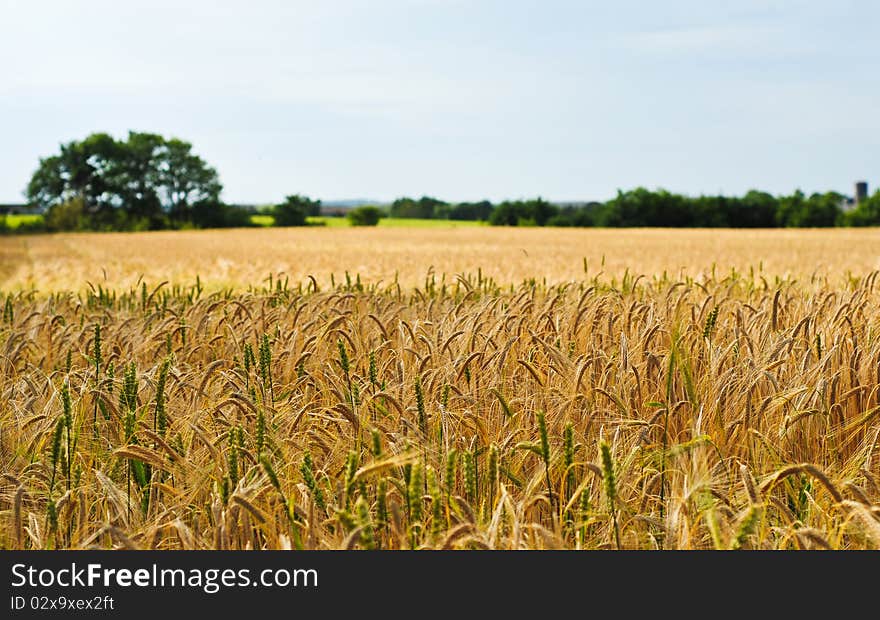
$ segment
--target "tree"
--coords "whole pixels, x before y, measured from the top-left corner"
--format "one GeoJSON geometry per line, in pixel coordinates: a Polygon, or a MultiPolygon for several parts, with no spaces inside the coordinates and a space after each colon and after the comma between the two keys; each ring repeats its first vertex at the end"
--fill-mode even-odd
{"type": "Polygon", "coordinates": [[[551,203],[539,197],[536,199],[524,201],[506,201],[499,204],[491,213],[488,221],[493,225],[524,226],[543,226],[553,219],[559,212],[559,208],[551,203]]]}
{"type": "Polygon", "coordinates": [[[860,202],[854,209],[842,215],[840,219],[845,226],[880,226],[880,189],[869,198],[860,202]]]}
{"type": "Polygon", "coordinates": [[[200,157],[192,153],[192,145],[176,138],[166,139],[157,134],[130,132],[125,140],[118,140],[105,133],[94,133],[82,140],[61,145],[59,154],[42,158],[25,192],[30,203],[48,209],[76,198],[81,198],[84,216],[91,228],[143,227],[162,228],[170,221],[189,221],[195,204],[219,204],[219,196],[222,189],[216,170],[207,165],[200,157]]]}
{"type": "Polygon", "coordinates": [[[307,225],[307,217],[317,208],[320,213],[320,200],[315,201],[305,196],[296,194],[287,196],[284,202],[277,205],[272,209],[272,214],[275,219],[275,226],[303,226],[307,225]]]}
{"type": "Polygon", "coordinates": [[[347,217],[353,226],[376,226],[383,215],[380,209],[375,206],[362,206],[352,210],[348,213],[347,217]]]}
{"type": "Polygon", "coordinates": [[[463,202],[451,206],[448,213],[448,219],[453,220],[475,220],[484,221],[488,220],[494,207],[487,199],[482,201],[473,203],[463,202]]]}
{"type": "Polygon", "coordinates": [[[799,190],[798,190],[789,196],[784,196],[780,198],[777,211],[777,225],[785,227],[825,227],[834,226],[840,214],[840,205],[843,200],[843,196],[834,192],[828,192],[824,194],[814,193],[808,198],[799,190]]]}
{"type": "Polygon", "coordinates": [[[766,192],[750,190],[742,199],[738,200],[731,214],[729,224],[732,227],[765,228],[771,228],[775,226],[776,213],[778,209],[778,199],[766,192]]]}
{"type": "Polygon", "coordinates": [[[391,217],[398,218],[432,219],[442,215],[440,212],[445,210],[449,206],[446,202],[427,196],[422,196],[418,201],[411,198],[401,198],[394,201],[391,205],[389,211],[391,217]]]}
{"type": "Polygon", "coordinates": [[[203,201],[195,204],[192,208],[189,220],[192,224],[200,228],[216,228],[249,227],[255,226],[251,220],[252,212],[244,208],[237,206],[203,201]]]}
{"type": "Polygon", "coordinates": [[[492,212],[489,219],[490,224],[497,226],[517,226],[522,220],[526,220],[529,216],[526,212],[525,206],[522,202],[510,201],[504,201],[497,206],[492,212]]]}
{"type": "Polygon", "coordinates": [[[215,171],[205,165],[201,158],[193,154],[191,144],[178,139],[173,138],[165,143],[162,151],[159,169],[161,184],[164,194],[161,198],[164,203],[170,205],[170,210],[173,216],[185,218],[187,211],[198,205],[205,205],[217,201],[222,187],[215,171]]]}

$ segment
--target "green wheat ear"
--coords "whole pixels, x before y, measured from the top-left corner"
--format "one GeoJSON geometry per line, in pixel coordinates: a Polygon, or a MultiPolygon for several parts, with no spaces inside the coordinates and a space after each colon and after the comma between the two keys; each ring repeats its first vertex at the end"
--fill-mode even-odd
{"type": "Polygon", "coordinates": [[[617,494],[617,484],[613,460],[609,444],[604,440],[600,442],[600,448],[602,467],[603,480],[607,499],[609,503],[609,509],[614,509],[611,505],[616,500],[617,494]]]}
{"type": "Polygon", "coordinates": [[[542,459],[545,464],[549,466],[550,458],[550,454],[549,441],[546,423],[545,415],[543,411],[538,411],[537,416],[540,439],[540,451],[542,459]]]}
{"type": "Polygon", "coordinates": [[[103,362],[102,355],[102,348],[101,325],[97,322],[94,327],[93,352],[93,358],[96,370],[96,379],[100,372],[103,362]]]}
{"type": "Polygon", "coordinates": [[[427,419],[424,400],[424,396],[420,379],[417,377],[415,381],[414,386],[418,416],[419,427],[423,435],[427,437],[427,419]]]}
{"type": "Polygon", "coordinates": [[[499,458],[497,446],[494,443],[489,446],[487,461],[487,472],[489,483],[490,502],[494,503],[495,499],[496,487],[499,480],[498,470],[499,472],[498,463],[499,458]]]}
{"type": "Polygon", "coordinates": [[[377,377],[377,366],[375,352],[374,350],[370,350],[369,355],[369,379],[372,386],[376,386],[378,384],[377,377]]]}
{"type": "Polygon", "coordinates": [[[422,517],[422,497],[424,484],[421,463],[413,463],[410,473],[408,489],[408,497],[410,517],[410,521],[414,524],[421,521],[422,517]]]}
{"type": "Polygon", "coordinates": [[[443,524],[443,518],[441,494],[437,473],[433,467],[429,466],[427,469],[427,485],[429,494],[431,498],[431,533],[435,536],[439,533],[443,524]]]}
{"type": "Polygon", "coordinates": [[[359,496],[355,504],[354,508],[357,524],[361,529],[360,538],[360,542],[364,549],[372,550],[376,549],[376,541],[374,529],[368,504],[363,496],[359,496]]]}
{"type": "Polygon", "coordinates": [[[705,322],[703,333],[703,339],[709,339],[716,323],[718,315],[719,309],[716,305],[710,312],[705,322]]]}
{"type": "Polygon", "coordinates": [[[620,538],[616,507],[617,493],[617,482],[614,463],[609,444],[604,439],[600,443],[600,451],[601,455],[603,479],[608,505],[608,509],[613,521],[615,540],[618,549],[620,549],[620,538]]]}
{"type": "Polygon", "coordinates": [[[550,464],[551,460],[550,455],[549,438],[546,423],[545,413],[542,411],[538,411],[537,416],[540,439],[540,454],[545,466],[545,479],[551,505],[554,505],[554,497],[550,475],[550,464]]]}
{"type": "Polygon", "coordinates": [[[355,475],[358,469],[359,459],[357,452],[353,451],[349,451],[346,461],[345,470],[345,507],[348,508],[354,481],[355,475]]]}
{"type": "Polygon", "coordinates": [[[586,521],[586,519],[590,510],[590,491],[588,487],[584,487],[581,492],[579,503],[579,507],[580,517],[581,521],[586,521]]]}
{"type": "Polygon", "coordinates": [[[371,449],[372,453],[375,458],[379,458],[382,453],[381,440],[381,436],[379,431],[375,428],[371,430],[371,449]]]}
{"type": "Polygon", "coordinates": [[[465,487],[467,499],[472,502],[477,502],[477,483],[475,459],[474,454],[469,451],[465,451],[462,455],[465,478],[465,487]]]}
{"type": "Polygon", "coordinates": [[[3,320],[7,323],[12,324],[14,320],[14,312],[11,297],[12,296],[8,294],[6,297],[4,309],[3,320]]]}
{"type": "Polygon", "coordinates": [[[350,370],[350,362],[344,341],[340,338],[337,343],[339,354],[339,362],[344,374],[348,377],[350,370]]]}
{"type": "Polygon", "coordinates": [[[574,485],[575,477],[574,471],[572,467],[574,462],[574,432],[571,422],[567,422],[564,429],[563,436],[563,446],[564,464],[566,472],[566,484],[565,493],[567,499],[574,485]]]}
{"type": "Polygon", "coordinates": [[[253,352],[252,346],[246,342],[243,347],[244,351],[243,356],[243,361],[245,373],[248,374],[251,368],[255,362],[255,358],[253,352]]]}
{"type": "Polygon", "coordinates": [[[316,505],[321,511],[326,512],[326,504],[321,490],[314,475],[314,467],[310,453],[305,453],[300,470],[305,483],[311,494],[312,498],[316,505]]]}

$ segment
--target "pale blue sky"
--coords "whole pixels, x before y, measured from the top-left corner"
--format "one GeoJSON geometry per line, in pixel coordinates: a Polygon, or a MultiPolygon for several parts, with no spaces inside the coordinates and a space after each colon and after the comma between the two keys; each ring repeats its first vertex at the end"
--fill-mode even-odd
{"type": "Polygon", "coordinates": [[[741,193],[753,187],[775,192],[833,190],[849,193],[856,178],[880,186],[880,46],[876,41],[880,4],[873,0],[770,0],[564,1],[346,0],[321,2],[193,0],[0,0],[0,201],[17,201],[40,157],[56,152],[59,143],[104,130],[122,137],[130,128],[182,137],[219,170],[229,202],[271,202],[296,191],[325,199],[364,197],[383,200],[424,193],[451,200],[498,199],[540,195],[553,200],[606,199],[618,189],[641,185],[688,193],[741,193]]]}

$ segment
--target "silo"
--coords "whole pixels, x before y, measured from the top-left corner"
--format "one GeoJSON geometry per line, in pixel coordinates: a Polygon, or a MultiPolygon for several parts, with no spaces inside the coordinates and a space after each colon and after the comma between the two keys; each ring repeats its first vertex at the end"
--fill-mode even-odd
{"type": "Polygon", "coordinates": [[[859,181],[855,183],[855,201],[857,205],[865,201],[868,197],[868,185],[866,181],[859,181]]]}

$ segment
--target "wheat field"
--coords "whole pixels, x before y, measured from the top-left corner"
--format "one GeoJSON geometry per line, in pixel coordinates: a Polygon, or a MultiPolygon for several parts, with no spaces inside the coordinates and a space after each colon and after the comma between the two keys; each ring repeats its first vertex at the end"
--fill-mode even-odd
{"type": "Polygon", "coordinates": [[[269,274],[283,274],[294,288],[311,276],[324,288],[343,278],[346,271],[374,284],[398,282],[406,287],[422,286],[429,271],[451,282],[457,274],[481,271],[500,283],[519,283],[531,279],[554,284],[584,277],[585,260],[588,273],[619,279],[626,273],[655,276],[703,278],[735,269],[742,274],[752,270],[767,277],[830,278],[837,284],[850,274],[862,276],[880,268],[880,229],[796,230],[720,230],[495,228],[491,227],[430,229],[316,227],[134,233],[87,233],[0,237],[0,290],[36,289],[42,293],[72,291],[81,292],[91,283],[121,290],[138,285],[139,278],[151,283],[192,284],[198,275],[209,292],[226,287],[240,289],[263,286],[269,274]]]}
{"type": "Polygon", "coordinates": [[[354,231],[341,229],[40,236],[0,240],[3,317],[0,326],[0,548],[319,549],[880,549],[880,293],[877,231],[611,231],[456,229],[354,231]]]}

